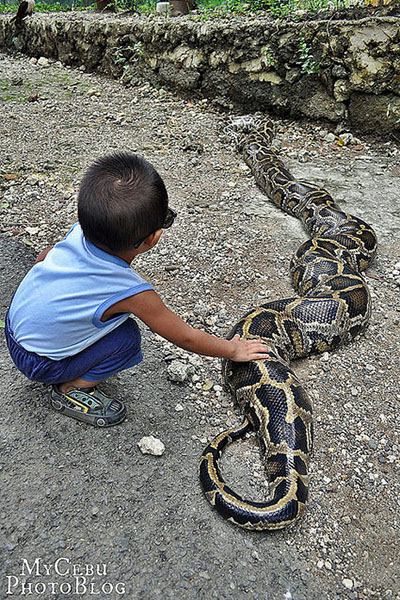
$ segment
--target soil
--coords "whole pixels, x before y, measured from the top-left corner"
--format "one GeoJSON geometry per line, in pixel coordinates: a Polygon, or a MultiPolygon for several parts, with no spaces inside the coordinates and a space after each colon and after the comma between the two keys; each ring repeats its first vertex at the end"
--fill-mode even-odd
{"type": "MultiPolygon", "coordinates": [[[[241,420],[230,396],[223,391],[219,360],[190,355],[142,327],[145,359],[139,367],[119,374],[104,385],[105,390],[126,402],[129,413],[125,423],[108,431],[98,430],[59,415],[49,407],[49,388],[26,380],[13,366],[3,338],[0,364],[3,401],[0,405],[2,502],[0,511],[3,556],[1,586],[4,597],[10,585],[15,597],[126,598],[147,600],[233,598],[261,600],[346,600],[399,599],[400,465],[398,368],[400,308],[399,297],[400,267],[400,154],[394,140],[381,143],[356,138],[351,145],[319,126],[279,119],[276,145],[295,176],[324,185],[343,208],[374,225],[379,239],[379,255],[366,274],[374,304],[369,330],[352,344],[333,353],[301,360],[294,366],[313,398],[315,427],[309,507],[305,516],[297,525],[273,534],[252,534],[224,521],[204,499],[197,476],[202,447],[219,431],[241,420]],[[142,455],[136,443],[149,434],[161,439],[167,449],[162,456],[142,455]],[[181,383],[169,380],[168,368],[176,358],[187,367],[187,379],[181,383]],[[75,576],[86,577],[78,591],[75,576]],[[22,582],[32,583],[23,594],[22,582]]],[[[291,254],[306,237],[299,223],[269,204],[226,135],[227,115],[220,114],[206,101],[184,100],[167,91],[146,85],[128,89],[113,81],[56,63],[34,63],[26,57],[1,55],[0,118],[1,320],[17,285],[39,251],[59,240],[76,220],[76,196],[83,171],[97,157],[118,150],[140,153],[153,163],[163,177],[178,218],[152,252],[142,256],[135,266],[155,287],[167,304],[189,323],[221,336],[251,307],[266,300],[293,295],[288,270],[291,254]]],[[[267,488],[257,443],[251,438],[227,450],[223,463],[224,476],[232,487],[254,499],[264,498],[267,488]]]]}

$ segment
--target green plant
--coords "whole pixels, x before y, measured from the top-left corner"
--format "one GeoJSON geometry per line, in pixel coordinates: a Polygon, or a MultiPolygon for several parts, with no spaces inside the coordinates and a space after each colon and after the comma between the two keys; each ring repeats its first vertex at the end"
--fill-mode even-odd
{"type": "Polygon", "coordinates": [[[270,47],[266,46],[263,46],[261,50],[261,58],[264,65],[273,67],[272,66],[276,65],[278,61],[277,60],[273,52],[270,47]]]}
{"type": "Polygon", "coordinates": [[[137,41],[133,46],[129,45],[125,46],[121,46],[114,48],[114,61],[117,65],[122,63],[125,67],[126,62],[137,62],[143,54],[143,46],[141,41],[137,41]]]}
{"type": "MultiPolygon", "coordinates": [[[[298,18],[301,11],[314,12],[329,9],[355,5],[355,1],[364,6],[364,0],[198,0],[199,13],[192,16],[194,20],[206,20],[226,17],[230,15],[238,15],[252,13],[268,13],[277,19],[288,17],[293,20],[298,18]]],[[[40,12],[57,12],[73,10],[96,10],[96,0],[58,0],[54,1],[48,0],[36,0],[35,11],[40,12]]],[[[155,13],[156,0],[115,0],[115,5],[118,11],[135,10],[144,15],[155,13]]],[[[0,0],[0,12],[16,12],[19,2],[11,0],[0,0]]],[[[305,62],[311,56],[304,56],[305,62]]]]}
{"type": "MultiPolygon", "coordinates": [[[[37,0],[35,4],[35,12],[63,12],[72,10],[76,10],[89,9],[93,7],[87,5],[90,4],[87,0],[72,0],[68,1],[68,3],[56,1],[54,2],[50,1],[37,0]]],[[[19,5],[19,1],[8,3],[10,2],[0,2],[0,12],[16,12],[19,5]]]]}
{"type": "Polygon", "coordinates": [[[306,42],[303,34],[300,34],[299,48],[300,56],[301,72],[304,73],[311,74],[318,73],[320,68],[320,62],[316,61],[311,51],[306,42]]]}

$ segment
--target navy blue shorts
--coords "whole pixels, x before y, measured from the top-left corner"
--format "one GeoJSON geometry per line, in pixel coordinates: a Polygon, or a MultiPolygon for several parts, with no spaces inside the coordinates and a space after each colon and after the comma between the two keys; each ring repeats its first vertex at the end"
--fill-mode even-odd
{"type": "Polygon", "coordinates": [[[26,350],[16,341],[10,328],[8,314],[6,315],[5,333],[8,347],[12,359],[18,369],[31,380],[51,384],[58,384],[69,381],[79,377],[87,381],[99,381],[123,370],[132,367],[141,362],[142,358],[141,345],[141,336],[137,323],[130,317],[119,326],[89,347],[73,356],[58,360],[53,360],[26,350]]]}

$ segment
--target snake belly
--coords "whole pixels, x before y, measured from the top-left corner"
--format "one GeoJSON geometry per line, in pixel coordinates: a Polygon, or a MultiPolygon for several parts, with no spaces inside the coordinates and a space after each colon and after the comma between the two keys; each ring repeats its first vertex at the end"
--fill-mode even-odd
{"type": "Polygon", "coordinates": [[[222,516],[239,526],[252,530],[270,530],[281,529],[297,520],[304,511],[308,496],[308,470],[312,441],[312,406],[307,393],[290,367],[290,361],[318,352],[328,351],[350,341],[367,326],[371,309],[370,294],[361,272],[368,266],[376,251],[376,237],[372,228],[362,220],[340,210],[327,191],[307,181],[295,180],[271,147],[273,124],[269,121],[255,125],[253,131],[241,135],[240,142],[244,159],[250,168],[258,185],[276,206],[301,220],[311,238],[297,249],[291,261],[290,270],[297,296],[266,303],[251,310],[235,325],[228,338],[238,334],[244,339],[262,339],[271,347],[270,358],[242,363],[223,360],[224,378],[245,416],[242,425],[222,432],[205,448],[201,458],[200,477],[206,497],[222,516]],[[257,432],[264,455],[270,493],[267,501],[257,502],[244,499],[225,483],[218,465],[222,451],[228,443],[242,438],[250,431],[257,432]]]}

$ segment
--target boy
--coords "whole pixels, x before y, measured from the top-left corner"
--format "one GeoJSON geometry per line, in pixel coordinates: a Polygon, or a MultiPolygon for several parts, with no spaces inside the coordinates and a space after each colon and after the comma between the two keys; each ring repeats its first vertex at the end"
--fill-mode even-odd
{"type": "Polygon", "coordinates": [[[96,387],[99,383],[113,374],[138,364],[142,359],[139,329],[131,314],[139,318],[157,333],[177,345],[195,353],[241,361],[266,358],[269,347],[257,340],[244,341],[237,336],[230,340],[221,339],[189,326],[165,306],[151,285],[140,277],[130,266],[135,257],[153,248],[159,241],[163,229],[171,226],[176,214],[168,205],[168,195],[162,179],[150,163],[133,154],[119,153],[98,159],[87,171],[82,181],[78,197],[78,222],[63,240],[40,254],[16,291],[7,314],[5,331],[9,350],[15,364],[29,379],[53,384],[51,395],[52,406],[67,415],[97,426],[110,426],[121,422],[126,416],[125,404],[107,396],[96,387]]]}

